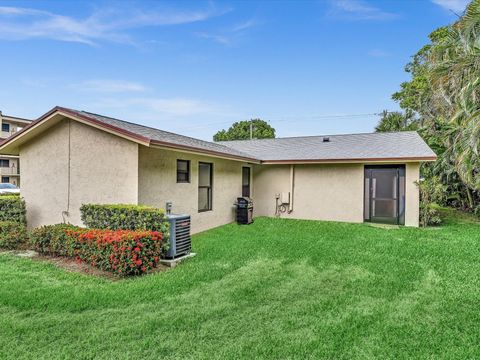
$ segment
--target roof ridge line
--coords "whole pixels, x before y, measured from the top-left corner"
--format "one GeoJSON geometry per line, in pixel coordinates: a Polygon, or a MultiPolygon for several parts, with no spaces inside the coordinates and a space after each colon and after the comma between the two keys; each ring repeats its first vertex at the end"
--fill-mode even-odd
{"type": "Polygon", "coordinates": [[[70,109],[71,110],[80,112],[91,115],[103,117],[133,125],[148,128],[153,130],[160,131],[173,135],[191,139],[211,144],[219,145],[220,146],[230,148],[227,146],[214,141],[211,141],[200,139],[193,137],[161,129],[152,126],[140,124],[130,121],[128,121],[109,116],[107,116],[100,114],[82,110],[70,109]]]}
{"type": "Polygon", "coordinates": [[[414,130],[406,130],[404,131],[397,131],[375,132],[349,133],[335,134],[308,135],[298,136],[291,136],[271,138],[255,139],[248,139],[228,140],[220,141],[215,143],[243,142],[256,141],[262,141],[287,139],[306,138],[312,138],[319,137],[317,138],[326,137],[343,136],[366,135],[384,134],[407,133],[414,133],[418,134],[418,132],[414,130]]]}

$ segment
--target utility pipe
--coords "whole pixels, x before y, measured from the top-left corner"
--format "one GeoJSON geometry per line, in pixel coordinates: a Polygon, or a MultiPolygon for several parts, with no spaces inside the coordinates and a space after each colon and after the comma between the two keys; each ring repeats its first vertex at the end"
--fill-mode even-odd
{"type": "Polygon", "coordinates": [[[294,166],[292,163],[290,166],[290,199],[289,203],[288,212],[289,214],[293,212],[294,191],[294,166]]]}

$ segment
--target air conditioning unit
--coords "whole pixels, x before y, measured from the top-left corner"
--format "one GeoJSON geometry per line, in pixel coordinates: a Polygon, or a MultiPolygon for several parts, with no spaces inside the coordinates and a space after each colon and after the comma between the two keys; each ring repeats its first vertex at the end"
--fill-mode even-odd
{"type": "Polygon", "coordinates": [[[191,242],[190,229],[191,221],[189,215],[170,214],[166,215],[170,225],[169,250],[164,254],[164,258],[170,259],[177,258],[181,256],[190,254],[191,250],[191,242]]]}

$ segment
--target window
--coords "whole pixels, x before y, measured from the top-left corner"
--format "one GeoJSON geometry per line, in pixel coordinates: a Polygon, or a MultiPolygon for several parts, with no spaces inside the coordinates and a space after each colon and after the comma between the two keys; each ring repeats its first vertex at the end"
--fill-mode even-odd
{"type": "Polygon", "coordinates": [[[10,167],[10,164],[8,159],[0,159],[0,167],[6,168],[10,167]]]}
{"type": "Polygon", "coordinates": [[[205,163],[199,162],[199,169],[198,198],[198,206],[199,212],[207,211],[212,210],[212,190],[213,164],[209,163],[205,163]]]}
{"type": "Polygon", "coordinates": [[[250,167],[242,167],[242,196],[245,197],[250,197],[250,167]]]}
{"type": "Polygon", "coordinates": [[[10,132],[10,124],[6,123],[2,123],[2,132],[10,132]]]}
{"type": "Polygon", "coordinates": [[[188,160],[177,160],[177,183],[189,183],[190,181],[190,161],[188,160]]]}
{"type": "Polygon", "coordinates": [[[3,176],[1,178],[1,183],[9,183],[10,181],[9,177],[3,176]]]}

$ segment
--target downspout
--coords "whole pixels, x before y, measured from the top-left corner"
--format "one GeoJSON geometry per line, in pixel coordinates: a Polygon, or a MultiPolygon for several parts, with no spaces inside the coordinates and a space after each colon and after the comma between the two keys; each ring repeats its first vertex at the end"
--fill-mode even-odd
{"type": "Polygon", "coordinates": [[[288,211],[289,214],[293,212],[294,193],[294,166],[292,163],[290,166],[290,199],[288,211]]]}
{"type": "Polygon", "coordinates": [[[67,224],[66,218],[70,216],[70,206],[71,184],[71,123],[72,119],[68,119],[68,151],[67,156],[68,154],[67,171],[68,169],[67,176],[67,204],[66,208],[62,213],[63,222],[67,224]]]}

